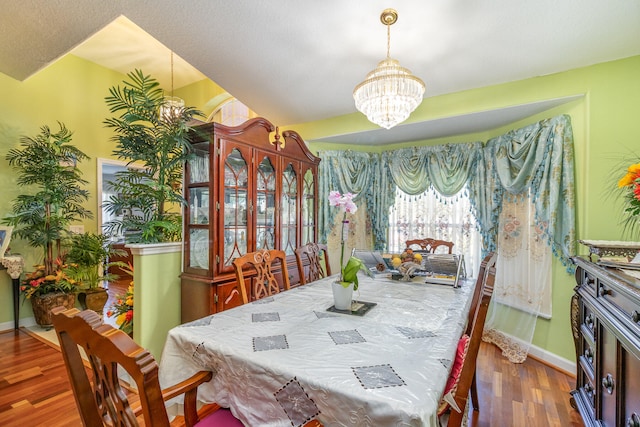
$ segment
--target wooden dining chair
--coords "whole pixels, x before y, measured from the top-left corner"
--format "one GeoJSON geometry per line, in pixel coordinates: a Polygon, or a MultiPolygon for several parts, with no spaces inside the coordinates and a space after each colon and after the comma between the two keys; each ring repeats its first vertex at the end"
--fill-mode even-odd
{"type": "MultiPolygon", "coordinates": [[[[455,359],[452,368],[440,405],[438,413],[442,426],[453,427],[459,427],[467,413],[467,408],[470,391],[475,378],[477,357],[479,350],[488,309],[492,297],[495,280],[495,259],[494,265],[489,267],[487,263],[481,284],[481,292],[473,314],[473,318],[470,327],[470,334],[465,334],[460,338],[455,359]]],[[[474,406],[475,411],[479,409],[474,406]]]]}
{"type": "Polygon", "coordinates": [[[137,426],[141,416],[146,426],[161,427],[171,426],[164,402],[184,393],[184,422],[186,426],[211,427],[239,427],[243,425],[228,409],[220,408],[200,420],[196,407],[197,386],[212,379],[212,371],[201,371],[181,383],[162,390],[158,378],[158,366],[152,355],[133,341],[125,332],[103,323],[98,314],[92,310],[67,309],[58,306],[52,310],[52,318],[77,406],[83,425],[89,427],[116,426],[137,426]],[[118,375],[118,367],[124,369],[135,383],[137,390],[133,404],[129,400],[133,392],[127,392],[121,385],[118,375]],[[90,380],[83,362],[79,347],[84,351],[92,369],[92,381],[90,380]]]}
{"type": "Polygon", "coordinates": [[[413,246],[417,246],[420,248],[416,250],[426,252],[430,252],[431,244],[434,240],[435,239],[430,238],[427,238],[423,239],[415,239],[407,240],[405,243],[405,248],[407,249],[411,248],[412,249],[417,249],[412,247],[413,246]]]}
{"type": "Polygon", "coordinates": [[[263,250],[249,253],[235,259],[232,264],[236,275],[237,282],[240,287],[243,301],[243,304],[269,296],[274,294],[280,292],[281,286],[286,290],[290,290],[290,282],[287,267],[286,255],[284,251],[278,250],[263,250]],[[251,267],[245,270],[246,265],[251,267]],[[280,276],[281,280],[279,281],[277,276],[280,276]],[[279,261],[279,266],[275,265],[279,261]]]}
{"type": "MultiPolygon", "coordinates": [[[[473,320],[475,316],[480,298],[483,292],[489,270],[495,267],[497,257],[497,253],[491,252],[482,260],[479,270],[473,295],[472,296],[465,334],[469,336],[471,335],[473,324],[473,320]]],[[[470,391],[471,393],[472,404],[475,411],[479,410],[478,392],[477,391],[476,376],[474,372],[470,391]]]]}
{"type": "MultiPolygon", "coordinates": [[[[437,253],[438,248],[443,247],[449,248],[447,249],[449,250],[445,253],[451,254],[453,249],[454,243],[449,241],[434,239],[433,238],[430,244],[429,251],[432,253],[437,253]]],[[[440,251],[439,253],[443,253],[445,252],[440,251]]]]}
{"type": "Polygon", "coordinates": [[[295,251],[296,259],[300,281],[301,285],[318,280],[331,275],[331,271],[329,262],[327,246],[324,244],[320,244],[311,242],[299,247],[295,251]],[[322,258],[324,258],[324,268],[322,262],[322,258]]]}
{"type": "Polygon", "coordinates": [[[448,253],[451,254],[453,249],[454,243],[449,241],[442,240],[430,238],[426,238],[424,239],[417,239],[407,240],[405,243],[406,249],[412,248],[412,246],[417,246],[419,247],[418,251],[428,253],[436,253],[436,250],[440,247],[444,247],[448,248],[448,253]]]}

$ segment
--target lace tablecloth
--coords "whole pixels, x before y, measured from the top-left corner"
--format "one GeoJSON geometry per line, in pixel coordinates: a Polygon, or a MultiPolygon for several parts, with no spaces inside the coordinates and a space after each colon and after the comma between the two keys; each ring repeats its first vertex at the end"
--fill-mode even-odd
{"type": "Polygon", "coordinates": [[[203,369],[214,371],[214,379],[199,388],[199,400],[231,408],[234,414],[248,426],[298,426],[315,417],[327,426],[437,426],[437,405],[443,392],[459,338],[465,325],[474,283],[467,281],[459,288],[430,284],[393,281],[379,277],[375,279],[363,278],[353,298],[378,304],[362,317],[326,311],[333,303],[331,289],[331,277],[174,328],[169,332],[160,363],[160,379],[163,387],[176,383],[203,369]]]}

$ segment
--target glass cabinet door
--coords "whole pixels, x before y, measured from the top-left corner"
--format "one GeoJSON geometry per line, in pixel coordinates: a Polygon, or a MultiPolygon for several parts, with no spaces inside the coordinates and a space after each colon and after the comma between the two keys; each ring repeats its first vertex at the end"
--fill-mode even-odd
{"type": "Polygon", "coordinates": [[[241,256],[247,253],[248,229],[247,226],[248,218],[247,214],[248,200],[248,163],[241,153],[238,149],[233,149],[224,161],[224,200],[221,207],[223,218],[224,240],[223,267],[230,267],[234,258],[241,256]]]}
{"type": "Polygon", "coordinates": [[[202,147],[194,148],[194,158],[189,161],[189,184],[200,183],[205,183],[209,181],[209,154],[208,143],[202,147]]]}
{"type": "Polygon", "coordinates": [[[275,199],[276,183],[275,170],[269,157],[265,157],[260,163],[257,170],[256,201],[256,250],[268,249],[267,250],[275,249],[275,199]]]}
{"type": "Polygon", "coordinates": [[[297,212],[296,199],[297,201],[297,180],[296,173],[292,164],[289,164],[283,172],[282,181],[281,210],[281,249],[288,255],[294,255],[296,246],[297,212]]]}
{"type": "Polygon", "coordinates": [[[304,175],[303,182],[302,207],[302,245],[315,241],[314,233],[315,227],[315,196],[314,191],[315,187],[314,182],[314,176],[311,169],[307,169],[304,175]]]}
{"type": "Polygon", "coordinates": [[[188,206],[186,212],[189,252],[188,266],[194,268],[208,270],[210,266],[210,242],[209,233],[210,211],[210,194],[208,185],[209,177],[209,141],[194,145],[194,156],[188,163],[188,174],[186,178],[188,206]]]}

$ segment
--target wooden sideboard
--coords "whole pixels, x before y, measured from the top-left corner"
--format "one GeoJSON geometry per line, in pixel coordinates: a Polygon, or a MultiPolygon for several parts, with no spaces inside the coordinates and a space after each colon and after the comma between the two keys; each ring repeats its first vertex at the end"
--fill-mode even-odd
{"type": "Polygon", "coordinates": [[[572,299],[571,316],[572,329],[576,348],[577,370],[576,388],[571,392],[573,404],[579,411],[587,427],[592,426],[623,427],[640,427],[640,280],[634,278],[617,269],[604,267],[577,256],[573,261],[577,267],[575,275],[577,285],[572,299]]]}

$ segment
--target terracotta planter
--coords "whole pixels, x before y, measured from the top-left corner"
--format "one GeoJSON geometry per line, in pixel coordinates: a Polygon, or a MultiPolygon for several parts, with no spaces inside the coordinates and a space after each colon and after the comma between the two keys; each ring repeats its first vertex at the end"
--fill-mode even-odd
{"type": "Polygon", "coordinates": [[[63,306],[68,309],[74,308],[76,296],[74,293],[50,293],[39,296],[34,296],[30,299],[31,301],[35,320],[37,324],[44,328],[50,328],[53,326],[52,322],[51,311],[54,307],[63,306]]]}
{"type": "Polygon", "coordinates": [[[104,288],[98,287],[100,288],[96,288],[84,290],[78,293],[78,300],[80,304],[83,309],[90,309],[96,312],[101,316],[103,315],[104,308],[109,298],[107,290],[104,288]]]}

